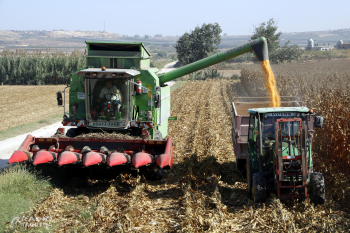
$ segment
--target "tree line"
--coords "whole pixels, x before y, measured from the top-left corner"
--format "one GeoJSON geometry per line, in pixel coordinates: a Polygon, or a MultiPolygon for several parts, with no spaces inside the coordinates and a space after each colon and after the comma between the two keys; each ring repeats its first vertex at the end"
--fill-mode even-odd
{"type": "Polygon", "coordinates": [[[77,69],[85,66],[85,60],[82,52],[76,50],[71,53],[57,52],[53,52],[48,49],[44,53],[40,49],[31,53],[26,51],[20,50],[13,51],[5,50],[0,53],[0,84],[5,85],[34,85],[57,84],[64,84],[69,83],[69,78],[77,69]]]}
{"type": "MultiPolygon", "coordinates": [[[[201,27],[197,26],[193,31],[187,32],[181,36],[174,46],[175,48],[180,65],[185,65],[199,60],[209,56],[217,52],[217,47],[221,41],[221,33],[222,31],[218,22],[213,24],[203,24],[201,27]]],[[[274,19],[273,18],[265,22],[264,22],[254,27],[254,31],[250,41],[263,37],[267,38],[269,42],[268,44],[269,58],[270,62],[275,64],[296,61],[300,59],[303,52],[297,45],[290,46],[290,41],[286,42],[284,46],[280,46],[280,40],[281,32],[277,32],[278,28],[274,19]]],[[[255,56],[251,53],[225,61],[228,63],[237,62],[257,61],[256,60],[255,56]]]]}

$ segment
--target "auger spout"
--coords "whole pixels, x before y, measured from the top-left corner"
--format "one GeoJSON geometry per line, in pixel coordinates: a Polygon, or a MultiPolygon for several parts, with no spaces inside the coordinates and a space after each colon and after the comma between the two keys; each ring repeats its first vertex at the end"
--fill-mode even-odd
{"type": "Polygon", "coordinates": [[[247,43],[231,49],[211,56],[192,63],[184,66],[175,70],[159,75],[159,79],[161,84],[175,79],[210,66],[230,59],[236,57],[245,53],[253,51],[257,57],[259,61],[269,60],[268,53],[267,41],[265,37],[262,37],[255,40],[251,41],[247,43]]]}

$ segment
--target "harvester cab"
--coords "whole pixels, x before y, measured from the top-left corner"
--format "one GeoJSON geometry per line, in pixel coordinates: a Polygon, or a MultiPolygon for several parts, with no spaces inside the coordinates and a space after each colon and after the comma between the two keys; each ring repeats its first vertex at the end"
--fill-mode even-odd
{"type": "Polygon", "coordinates": [[[140,74],[140,72],[136,70],[129,70],[111,69],[105,68],[104,70],[92,68],[83,70],[77,72],[78,75],[85,77],[85,104],[86,126],[90,129],[105,127],[112,129],[126,129],[133,118],[132,114],[133,112],[134,100],[133,98],[134,86],[131,82],[133,81],[134,77],[140,74]]]}
{"type": "Polygon", "coordinates": [[[248,191],[252,196],[256,203],[265,201],[268,191],[276,191],[277,197],[282,200],[299,199],[304,199],[308,197],[308,190],[312,195],[313,200],[318,203],[324,203],[325,198],[323,174],[313,172],[312,149],[312,142],[314,130],[314,126],[319,127],[323,126],[317,122],[322,121],[322,118],[318,116],[315,122],[313,111],[305,107],[280,107],[278,108],[261,108],[249,109],[248,143],[247,172],[248,191]]]}

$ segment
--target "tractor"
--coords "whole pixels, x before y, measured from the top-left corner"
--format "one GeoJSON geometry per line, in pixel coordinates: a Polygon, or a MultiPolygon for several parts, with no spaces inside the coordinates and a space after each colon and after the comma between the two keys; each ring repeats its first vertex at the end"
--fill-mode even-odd
{"type": "Polygon", "coordinates": [[[264,202],[269,192],[274,192],[280,200],[304,199],[311,197],[312,201],[317,204],[323,204],[325,201],[325,187],[323,174],[313,171],[312,151],[314,132],[314,128],[321,128],[323,124],[323,117],[314,114],[312,110],[304,106],[302,101],[297,101],[297,97],[282,97],[281,106],[277,108],[269,107],[271,103],[260,98],[242,97],[236,97],[233,103],[234,114],[233,117],[233,135],[236,158],[237,169],[246,170],[246,174],[248,187],[248,192],[252,197],[255,203],[264,202]]]}

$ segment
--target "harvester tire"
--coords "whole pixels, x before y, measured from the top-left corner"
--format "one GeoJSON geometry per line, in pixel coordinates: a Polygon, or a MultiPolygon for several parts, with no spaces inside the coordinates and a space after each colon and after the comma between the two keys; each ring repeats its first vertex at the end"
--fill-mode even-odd
{"type": "Polygon", "coordinates": [[[71,128],[67,130],[66,136],[71,137],[69,138],[73,138],[84,133],[86,133],[89,131],[84,127],[79,127],[77,128],[71,128]]]}
{"type": "Polygon", "coordinates": [[[252,194],[254,202],[254,203],[258,203],[265,202],[266,198],[266,181],[263,174],[261,173],[255,173],[253,176],[253,183],[252,194]]]}
{"type": "Polygon", "coordinates": [[[252,194],[253,177],[253,171],[254,173],[252,166],[252,164],[250,156],[247,156],[247,160],[246,164],[247,168],[246,167],[247,175],[247,180],[248,192],[249,198],[252,194]]]}
{"type": "Polygon", "coordinates": [[[325,186],[324,177],[322,173],[314,172],[311,177],[311,189],[312,187],[311,198],[312,202],[316,204],[324,204],[325,202],[325,186]]]}

